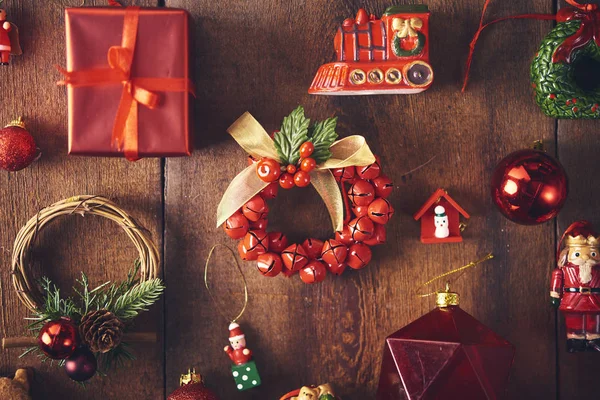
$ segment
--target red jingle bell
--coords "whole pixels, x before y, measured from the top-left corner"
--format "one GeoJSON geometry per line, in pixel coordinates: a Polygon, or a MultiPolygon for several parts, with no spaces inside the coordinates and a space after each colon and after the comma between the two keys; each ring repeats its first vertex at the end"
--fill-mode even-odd
{"type": "Polygon", "coordinates": [[[374,197],[374,189],[372,185],[368,182],[364,180],[360,179],[355,181],[348,192],[348,195],[350,199],[355,206],[367,206],[373,201],[374,197]]]}
{"type": "Polygon", "coordinates": [[[393,184],[390,178],[384,175],[380,175],[380,176],[372,180],[373,185],[375,190],[375,194],[377,197],[386,198],[390,195],[393,189],[393,184]]]}
{"type": "Polygon", "coordinates": [[[282,252],[282,259],[285,266],[288,270],[295,272],[299,270],[305,266],[308,262],[308,256],[306,252],[302,246],[297,244],[292,244],[282,252]]]}
{"type": "Polygon", "coordinates": [[[301,269],[299,273],[301,278],[303,282],[309,284],[322,282],[325,278],[327,273],[327,269],[325,265],[321,262],[314,260],[309,262],[305,267],[301,269]]]}
{"type": "Polygon", "coordinates": [[[349,249],[349,253],[346,262],[348,266],[356,270],[364,268],[371,260],[372,254],[371,249],[367,245],[360,243],[354,243],[349,249]]]}
{"type": "Polygon", "coordinates": [[[260,192],[261,197],[265,199],[275,199],[278,193],[279,186],[277,182],[272,182],[274,183],[271,183],[260,192]]]}
{"type": "Polygon", "coordinates": [[[267,158],[263,158],[257,163],[257,167],[256,171],[259,178],[265,182],[274,182],[278,180],[281,173],[281,168],[280,164],[276,161],[272,159],[267,158]]]}
{"type": "Polygon", "coordinates": [[[352,233],[348,225],[345,225],[342,231],[336,231],[335,236],[335,240],[347,246],[349,246],[354,243],[354,239],[352,237],[352,233]]]}
{"type": "Polygon", "coordinates": [[[375,246],[386,243],[387,237],[386,229],[383,225],[375,223],[374,226],[374,232],[371,238],[363,242],[365,244],[369,246],[375,246]]]}
{"type": "Polygon", "coordinates": [[[259,230],[266,231],[268,224],[268,220],[265,216],[257,221],[249,222],[249,226],[251,230],[259,230]]]}
{"type": "Polygon", "coordinates": [[[368,213],[369,206],[355,206],[352,208],[353,214],[357,217],[359,217],[366,216],[368,213]]]}
{"type": "Polygon", "coordinates": [[[338,265],[344,262],[347,256],[347,247],[343,244],[337,240],[329,239],[324,244],[322,247],[322,260],[331,265],[338,265]]]}
{"type": "Polygon", "coordinates": [[[353,180],[355,176],[355,167],[353,166],[347,166],[349,167],[337,168],[332,170],[332,173],[337,181],[340,182],[345,182],[353,180]]]}
{"type": "Polygon", "coordinates": [[[368,166],[364,166],[356,167],[356,173],[359,178],[366,180],[371,180],[376,178],[381,174],[381,169],[378,158],[376,156],[376,162],[368,166]]]}
{"type": "Polygon", "coordinates": [[[244,245],[244,240],[239,240],[237,248],[241,259],[245,261],[249,261],[256,260],[259,254],[255,252],[249,253],[245,246],[244,245]]]}
{"type": "Polygon", "coordinates": [[[250,221],[256,222],[257,221],[264,217],[267,212],[268,214],[268,207],[264,199],[260,196],[256,195],[247,202],[242,208],[242,212],[245,217],[250,221]]]}
{"type": "Polygon", "coordinates": [[[79,337],[77,328],[70,318],[64,317],[60,319],[47,322],[41,329],[38,336],[38,344],[41,351],[48,357],[52,359],[64,359],[70,356],[79,345],[79,337]]]}
{"type": "Polygon", "coordinates": [[[311,238],[307,238],[302,244],[303,249],[305,250],[310,260],[320,258],[323,245],[323,241],[317,239],[311,238]]]}
{"type": "Polygon", "coordinates": [[[245,236],[249,229],[249,220],[240,212],[238,211],[228,218],[224,225],[224,229],[226,233],[230,238],[235,239],[240,239],[245,236]]]}
{"type": "Polygon", "coordinates": [[[288,247],[288,240],[284,233],[278,232],[269,232],[268,235],[269,246],[268,247],[271,252],[279,253],[283,252],[286,247],[288,247]]]}
{"type": "Polygon", "coordinates": [[[368,217],[374,222],[378,224],[386,224],[393,215],[394,214],[394,210],[389,201],[383,198],[378,198],[371,203],[368,207],[368,217]]]}
{"type": "Polygon", "coordinates": [[[264,254],[259,255],[257,259],[257,268],[262,275],[269,277],[274,277],[281,273],[283,267],[283,263],[281,257],[277,254],[269,252],[264,254]]]}
{"type": "Polygon", "coordinates": [[[266,253],[268,250],[268,237],[266,231],[256,230],[250,230],[245,236],[243,240],[244,246],[248,253],[254,253],[254,252],[258,255],[266,253]]]}
{"type": "Polygon", "coordinates": [[[346,263],[332,264],[327,263],[326,266],[329,272],[337,276],[340,276],[345,270],[347,266],[347,264],[346,263]]]}
{"type": "Polygon", "coordinates": [[[349,222],[348,226],[350,230],[352,239],[356,242],[362,242],[372,237],[374,230],[374,224],[368,217],[364,216],[363,217],[359,217],[349,222]]]}

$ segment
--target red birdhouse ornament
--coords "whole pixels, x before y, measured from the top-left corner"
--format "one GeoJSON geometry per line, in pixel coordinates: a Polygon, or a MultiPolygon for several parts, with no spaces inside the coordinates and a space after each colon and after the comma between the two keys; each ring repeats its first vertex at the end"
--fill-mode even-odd
{"type": "Polygon", "coordinates": [[[515,352],[514,346],[482,324],[459,307],[459,295],[447,290],[437,294],[437,308],[389,336],[386,340],[377,395],[377,400],[461,399],[497,399],[505,397],[505,391],[515,352]]]}
{"type": "Polygon", "coordinates": [[[445,189],[438,189],[427,201],[414,216],[415,221],[421,220],[421,242],[426,244],[437,243],[449,243],[462,242],[461,232],[465,225],[460,222],[460,215],[467,219],[471,217],[455,200],[451,198],[445,189]]]}

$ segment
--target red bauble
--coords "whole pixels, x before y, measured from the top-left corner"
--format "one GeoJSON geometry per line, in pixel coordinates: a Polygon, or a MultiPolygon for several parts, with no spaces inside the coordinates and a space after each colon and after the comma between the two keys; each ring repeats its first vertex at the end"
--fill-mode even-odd
{"type": "Polygon", "coordinates": [[[21,119],[13,122],[4,128],[0,130],[0,169],[13,172],[21,170],[27,167],[35,160],[39,153],[34,140],[30,133],[25,128],[25,126],[21,119]]]}
{"type": "Polygon", "coordinates": [[[253,222],[255,221],[249,223],[249,226],[251,230],[260,230],[265,231],[267,228],[268,224],[268,220],[265,216],[257,221],[253,222]]]}
{"type": "Polygon", "coordinates": [[[273,253],[266,253],[258,256],[257,261],[257,268],[262,275],[269,277],[273,277],[278,275],[282,271],[283,265],[281,257],[277,254],[273,253]]]}
{"type": "Polygon", "coordinates": [[[356,242],[362,242],[371,238],[374,232],[374,224],[368,217],[364,216],[363,217],[359,217],[349,222],[348,226],[350,230],[352,239],[356,242]]]}
{"type": "Polygon", "coordinates": [[[311,238],[307,238],[302,244],[303,249],[305,250],[310,260],[311,259],[316,259],[320,258],[322,249],[324,244],[322,240],[311,238]]]}
{"type": "Polygon", "coordinates": [[[278,232],[269,232],[268,235],[269,246],[268,247],[271,252],[280,253],[288,246],[288,240],[284,233],[278,232]]]}
{"type": "Polygon", "coordinates": [[[65,370],[67,374],[72,380],[80,382],[88,380],[94,376],[97,370],[97,360],[93,353],[85,346],[74,351],[70,357],[65,361],[65,370]]]}
{"type": "Polygon", "coordinates": [[[48,322],[41,328],[38,337],[38,343],[39,347],[46,356],[52,359],[64,359],[70,356],[79,345],[79,338],[77,328],[69,318],[63,318],[48,322]]]}
{"type": "Polygon", "coordinates": [[[367,206],[373,201],[374,197],[374,189],[372,185],[368,182],[364,180],[360,179],[355,181],[348,192],[348,195],[350,199],[355,206],[367,206]]]}
{"type": "Polygon", "coordinates": [[[563,206],[567,198],[568,192],[568,179],[562,166],[559,162],[542,151],[530,149],[515,152],[509,155],[500,162],[494,171],[491,182],[492,199],[502,214],[512,221],[520,224],[531,225],[542,223],[551,219],[556,216],[563,206]]]}
{"type": "Polygon", "coordinates": [[[344,263],[341,263],[337,264],[326,264],[326,266],[329,272],[337,276],[340,276],[345,270],[347,266],[348,265],[344,263]]]}
{"type": "Polygon", "coordinates": [[[268,214],[268,207],[264,199],[260,195],[256,195],[247,202],[242,208],[242,212],[245,217],[250,221],[256,222],[257,221],[264,217],[267,212],[268,214]]]}
{"type": "Polygon", "coordinates": [[[266,231],[256,230],[250,230],[245,236],[243,240],[243,244],[248,253],[256,252],[257,256],[266,253],[268,250],[269,241],[268,240],[266,231]]]}
{"type": "Polygon", "coordinates": [[[335,234],[335,239],[343,244],[347,246],[349,246],[354,243],[354,241],[352,237],[352,233],[348,225],[345,225],[342,231],[337,231],[335,234]]]}
{"type": "Polygon", "coordinates": [[[367,245],[360,243],[354,243],[349,249],[349,253],[346,259],[348,266],[354,269],[361,269],[365,267],[371,260],[372,254],[371,249],[367,245]]]}
{"type": "Polygon", "coordinates": [[[344,262],[347,256],[348,251],[347,246],[336,240],[330,239],[323,244],[322,249],[322,260],[331,265],[338,265],[344,262]]]}
{"type": "Polygon", "coordinates": [[[276,161],[272,159],[266,158],[262,158],[257,164],[257,169],[256,169],[258,177],[265,182],[274,182],[278,180],[281,173],[281,168],[280,164],[276,161]]]}
{"type": "Polygon", "coordinates": [[[280,176],[279,181],[279,185],[284,189],[291,189],[295,185],[294,181],[294,177],[292,174],[288,173],[284,173],[280,176]]]}
{"type": "Polygon", "coordinates": [[[353,166],[348,166],[350,167],[337,168],[332,170],[332,173],[337,181],[340,182],[345,182],[353,180],[355,176],[355,167],[353,166]]]}
{"type": "Polygon", "coordinates": [[[274,183],[271,183],[260,192],[261,197],[265,199],[273,199],[277,196],[278,192],[279,186],[277,182],[272,182],[274,183]]]}
{"type": "Polygon", "coordinates": [[[308,262],[308,256],[306,252],[301,245],[296,244],[292,244],[282,252],[282,259],[285,266],[288,270],[294,272],[299,270],[305,266],[308,262]]]}
{"type": "Polygon", "coordinates": [[[327,273],[327,269],[325,265],[321,262],[314,260],[309,262],[305,267],[301,269],[299,273],[301,278],[303,282],[309,284],[322,282],[325,278],[327,273]]]}
{"type": "Polygon", "coordinates": [[[364,245],[365,244],[369,246],[374,246],[386,243],[387,237],[386,228],[382,225],[375,223],[374,226],[374,232],[370,239],[364,241],[364,245]]]}
{"type": "Polygon", "coordinates": [[[371,180],[376,178],[380,175],[381,171],[381,167],[380,166],[378,158],[375,163],[371,164],[372,165],[356,167],[356,173],[360,179],[371,180]]]}
{"type": "Polygon", "coordinates": [[[224,229],[227,235],[233,239],[240,239],[245,236],[249,229],[249,221],[242,213],[238,211],[228,218],[224,225],[224,229]]]}
{"type": "Polygon", "coordinates": [[[302,170],[298,171],[294,174],[294,182],[296,186],[301,187],[305,187],[309,185],[310,183],[310,175],[309,173],[302,170]]]}
{"type": "Polygon", "coordinates": [[[393,215],[394,214],[394,210],[389,201],[383,198],[378,198],[371,203],[368,207],[368,217],[374,222],[378,224],[386,224],[393,215]]]}
{"type": "Polygon", "coordinates": [[[219,400],[219,398],[210,390],[206,388],[202,382],[195,383],[191,383],[183,385],[168,396],[166,400],[219,400]]]}
{"type": "Polygon", "coordinates": [[[393,189],[393,184],[390,178],[384,175],[380,175],[380,176],[372,180],[372,183],[374,187],[376,196],[383,198],[387,198],[391,193],[393,189]]]}

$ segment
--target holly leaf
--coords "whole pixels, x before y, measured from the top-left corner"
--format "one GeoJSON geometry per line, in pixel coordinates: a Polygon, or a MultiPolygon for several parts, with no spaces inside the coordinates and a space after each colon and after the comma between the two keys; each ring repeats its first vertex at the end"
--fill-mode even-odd
{"type": "Polygon", "coordinates": [[[303,106],[298,106],[291,114],[284,118],[280,131],[274,134],[274,143],[280,159],[283,165],[287,164],[296,165],[300,157],[300,148],[302,144],[308,140],[308,129],[311,121],[305,117],[303,106]]]}
{"type": "Polygon", "coordinates": [[[310,127],[309,132],[309,140],[314,144],[314,151],[312,157],[316,162],[318,164],[322,163],[328,160],[332,155],[331,151],[329,150],[332,144],[337,140],[338,136],[335,130],[337,123],[337,117],[333,117],[317,123],[310,127]]]}

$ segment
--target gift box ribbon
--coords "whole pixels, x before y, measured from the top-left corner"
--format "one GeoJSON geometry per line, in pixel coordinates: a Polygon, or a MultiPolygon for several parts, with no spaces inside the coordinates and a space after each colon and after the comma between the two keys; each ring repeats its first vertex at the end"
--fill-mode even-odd
{"type": "MultiPolygon", "coordinates": [[[[318,165],[311,173],[311,183],[323,200],[329,212],[334,230],[341,231],[343,227],[343,218],[344,204],[336,181],[330,169],[354,166],[363,166],[373,164],[376,160],[363,136],[353,135],[334,142],[329,149],[333,156],[323,163],[318,165]]],[[[258,177],[256,171],[256,165],[253,163],[242,171],[231,181],[220,202],[217,209],[217,227],[221,226],[225,221],[253,197],[269,185],[258,177]]],[[[273,141],[261,125],[254,119],[250,113],[246,112],[228,128],[228,132],[241,147],[254,158],[259,159],[263,157],[273,159],[282,164],[273,141]]]]}
{"type": "Polygon", "coordinates": [[[159,106],[159,96],[156,92],[187,92],[195,96],[194,85],[189,79],[181,78],[140,78],[131,76],[131,69],[134,59],[141,7],[126,7],[125,12],[121,46],[110,47],[107,54],[108,68],[99,68],[76,71],[69,71],[57,65],[57,69],[65,76],[65,80],[57,82],[61,85],[66,85],[73,87],[94,86],[116,84],[122,84],[123,88],[113,127],[111,145],[119,151],[123,151],[126,158],[131,161],[139,160],[138,119],[138,103],[153,110],[159,106]]]}

